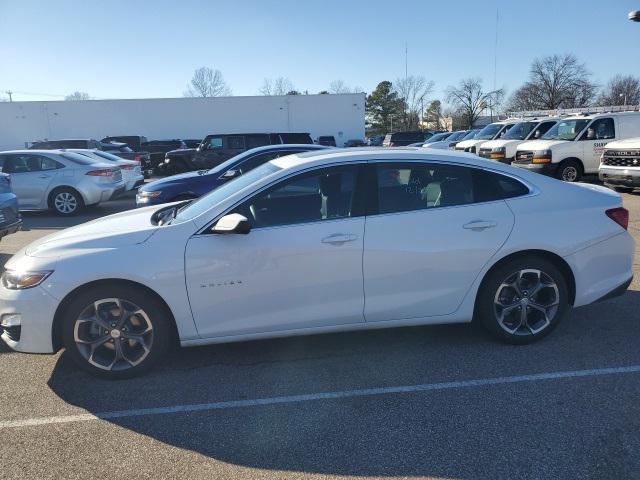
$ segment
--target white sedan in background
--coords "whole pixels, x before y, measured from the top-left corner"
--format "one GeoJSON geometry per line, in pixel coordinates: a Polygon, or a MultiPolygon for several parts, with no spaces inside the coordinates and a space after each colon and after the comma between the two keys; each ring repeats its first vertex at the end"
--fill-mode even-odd
{"type": "Polygon", "coordinates": [[[107,152],[93,149],[67,149],[62,151],[78,153],[94,159],[95,160],[101,162],[106,162],[114,164],[121,170],[123,180],[125,184],[125,190],[129,191],[144,183],[144,177],[141,165],[139,161],[131,160],[127,160],[107,152]]]}
{"type": "Polygon", "coordinates": [[[12,188],[17,197],[20,210],[45,210],[50,209],[62,216],[70,216],[79,213],[85,206],[94,205],[111,199],[123,193],[125,189],[121,171],[117,166],[110,162],[96,160],[76,153],[52,150],[15,150],[0,152],[0,167],[3,173],[11,174],[12,188]]]}
{"type": "Polygon", "coordinates": [[[144,372],[162,358],[173,341],[188,346],[327,332],[461,322],[476,318],[500,339],[517,345],[536,341],[551,332],[570,309],[623,293],[631,282],[634,243],[627,231],[628,214],[616,192],[595,185],[572,184],[467,154],[414,148],[310,152],[278,158],[230,181],[197,200],[143,208],[113,215],[48,236],[19,251],[7,264],[0,287],[0,325],[5,343],[20,352],[51,353],[63,348],[82,369],[110,378],[124,378],[144,372]]]}

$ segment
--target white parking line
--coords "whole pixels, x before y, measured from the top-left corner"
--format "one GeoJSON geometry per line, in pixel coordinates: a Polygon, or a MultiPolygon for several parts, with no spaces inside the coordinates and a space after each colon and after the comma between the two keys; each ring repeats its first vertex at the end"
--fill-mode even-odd
{"type": "Polygon", "coordinates": [[[640,373],[640,364],[631,366],[556,372],[458,381],[437,383],[340,391],[264,398],[249,400],[224,401],[200,404],[190,404],[165,407],[110,411],[100,413],[28,418],[20,420],[0,421],[0,429],[48,425],[100,420],[107,420],[130,417],[164,415],[168,414],[218,410],[291,403],[359,397],[375,396],[389,394],[411,393],[490,386],[495,385],[598,376],[635,373],[640,373]]]}

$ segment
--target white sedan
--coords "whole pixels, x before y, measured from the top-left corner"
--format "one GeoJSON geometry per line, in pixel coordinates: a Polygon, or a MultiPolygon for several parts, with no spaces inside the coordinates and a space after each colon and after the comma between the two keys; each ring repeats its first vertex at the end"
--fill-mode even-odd
{"type": "Polygon", "coordinates": [[[475,318],[503,341],[520,344],[536,341],[553,330],[572,306],[580,306],[623,293],[631,282],[634,242],[626,230],[628,215],[617,193],[594,185],[570,184],[471,155],[426,149],[400,148],[310,152],[275,159],[193,201],[154,206],[113,215],[45,237],[21,250],[7,263],[0,287],[0,324],[4,341],[20,352],[50,353],[64,347],[72,359],[90,372],[115,379],[140,374],[161,359],[172,342],[187,346],[326,332],[462,322],[475,318]]]}
{"type": "Polygon", "coordinates": [[[72,152],[81,154],[100,162],[110,163],[116,166],[121,170],[123,180],[125,184],[125,190],[129,191],[143,184],[144,182],[144,176],[142,172],[142,168],[140,162],[135,160],[127,160],[107,152],[93,149],[67,149],[62,151],[72,152]]]}

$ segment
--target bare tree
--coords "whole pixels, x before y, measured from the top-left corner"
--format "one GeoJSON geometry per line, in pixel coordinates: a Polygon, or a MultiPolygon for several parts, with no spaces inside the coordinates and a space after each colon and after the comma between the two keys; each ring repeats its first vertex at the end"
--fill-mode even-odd
{"type": "Polygon", "coordinates": [[[295,88],[290,80],[286,77],[279,77],[274,79],[266,78],[264,79],[263,84],[259,91],[263,95],[269,96],[274,95],[286,95],[287,92],[295,90],[295,88]]]}
{"type": "Polygon", "coordinates": [[[452,104],[462,119],[465,128],[472,128],[480,116],[483,110],[487,109],[496,110],[503,100],[504,93],[503,89],[499,89],[491,91],[484,91],[481,78],[468,78],[461,81],[457,87],[449,86],[446,91],[447,101],[452,104]]]}
{"type": "Polygon", "coordinates": [[[403,100],[405,107],[403,123],[403,128],[407,130],[416,129],[419,127],[419,121],[422,116],[422,111],[429,95],[433,92],[434,81],[428,81],[424,76],[408,76],[408,77],[397,79],[394,84],[394,88],[399,98],[403,100]]]}
{"type": "Polygon", "coordinates": [[[597,101],[598,105],[604,106],[621,105],[640,105],[640,78],[629,75],[625,76],[621,75],[615,75],[609,82],[603,90],[597,101]]]}
{"type": "Polygon", "coordinates": [[[194,74],[183,95],[186,97],[210,97],[227,96],[231,95],[231,90],[227,85],[220,70],[214,69],[207,67],[202,67],[194,71],[194,74]]]}
{"type": "Polygon", "coordinates": [[[579,62],[573,54],[556,55],[558,54],[537,59],[532,63],[528,80],[524,85],[514,92],[509,102],[509,110],[526,110],[574,108],[592,105],[598,86],[590,80],[591,74],[583,63],[579,62]]]}
{"type": "Polygon", "coordinates": [[[76,91],[71,94],[64,97],[66,98],[63,98],[67,101],[72,101],[89,100],[90,98],[89,94],[85,92],[80,91],[76,91]]]}

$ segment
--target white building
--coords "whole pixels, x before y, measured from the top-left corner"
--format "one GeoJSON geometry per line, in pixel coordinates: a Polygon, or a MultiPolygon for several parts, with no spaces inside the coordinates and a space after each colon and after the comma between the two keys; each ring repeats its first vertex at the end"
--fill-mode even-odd
{"type": "Polygon", "coordinates": [[[314,139],[321,135],[334,135],[339,146],[349,139],[364,139],[365,94],[342,94],[193,98],[139,99],[71,101],[0,102],[0,150],[23,148],[30,142],[47,139],[89,138],[100,139],[108,135],[145,135],[148,139],[187,138],[202,138],[208,134],[221,133],[309,132],[314,139]]]}

